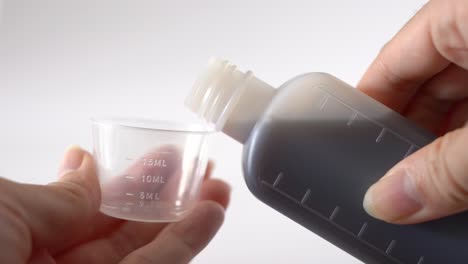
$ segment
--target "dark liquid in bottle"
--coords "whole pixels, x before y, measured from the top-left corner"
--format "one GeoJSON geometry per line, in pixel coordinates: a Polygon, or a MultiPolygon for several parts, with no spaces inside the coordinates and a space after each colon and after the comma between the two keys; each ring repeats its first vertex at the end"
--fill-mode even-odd
{"type": "Polygon", "coordinates": [[[354,113],[330,101],[321,111],[309,116],[310,120],[298,123],[290,121],[266,121],[257,125],[246,146],[244,164],[246,181],[251,191],[262,201],[347,251],[368,263],[406,263],[415,264],[468,263],[468,213],[418,225],[393,225],[372,218],[364,210],[362,205],[364,196],[368,188],[398,162],[423,146],[416,146],[402,137],[359,114],[354,113]]]}

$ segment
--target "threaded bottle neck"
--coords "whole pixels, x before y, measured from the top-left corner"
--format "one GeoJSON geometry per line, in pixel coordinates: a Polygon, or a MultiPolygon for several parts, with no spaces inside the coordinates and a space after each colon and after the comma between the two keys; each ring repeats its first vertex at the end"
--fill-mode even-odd
{"type": "Polygon", "coordinates": [[[244,73],[240,72],[235,65],[229,64],[228,61],[213,58],[209,63],[206,69],[200,75],[193,88],[191,94],[187,97],[186,106],[198,115],[198,117],[215,126],[218,131],[222,129],[230,112],[246,86],[246,84],[252,76],[251,72],[244,73]]]}
{"type": "Polygon", "coordinates": [[[212,59],[206,68],[199,76],[185,102],[186,106],[203,120],[210,124],[214,124],[217,131],[223,131],[242,143],[246,140],[253,126],[270,101],[274,93],[275,89],[269,85],[254,77],[251,71],[242,72],[234,65],[224,60],[216,59],[212,59]]]}

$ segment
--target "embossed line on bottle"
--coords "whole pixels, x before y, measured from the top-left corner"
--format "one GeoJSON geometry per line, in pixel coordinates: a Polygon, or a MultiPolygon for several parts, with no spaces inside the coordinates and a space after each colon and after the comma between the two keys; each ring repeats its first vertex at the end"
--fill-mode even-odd
{"type": "Polygon", "coordinates": [[[347,126],[351,126],[353,124],[357,117],[358,116],[358,112],[357,112],[353,110],[353,113],[347,123],[347,126]]]}
{"type": "Polygon", "coordinates": [[[307,190],[303,197],[301,201],[301,204],[304,204],[307,200],[310,195],[311,191],[312,190],[308,189],[307,190]]]}
{"type": "Polygon", "coordinates": [[[424,262],[424,258],[425,257],[421,256],[417,263],[418,264],[423,264],[424,262]]]}
{"type": "Polygon", "coordinates": [[[273,184],[273,187],[277,187],[277,186],[283,177],[283,173],[281,172],[280,172],[275,180],[273,184]]]}
{"type": "Polygon", "coordinates": [[[317,88],[323,91],[327,95],[322,100],[320,104],[324,106],[329,97],[333,98],[335,100],[351,110],[351,111],[355,112],[360,116],[369,121],[380,127],[385,129],[392,133],[399,138],[404,141],[410,144],[411,145],[415,145],[415,149],[419,147],[407,138],[400,134],[388,128],[384,125],[378,121],[370,118],[366,115],[356,109],[342,100],[336,96],[332,94],[322,87],[318,86],[317,87],[317,88]]]}
{"type": "Polygon", "coordinates": [[[340,210],[340,207],[338,206],[337,205],[329,217],[329,218],[332,222],[336,217],[340,210]]]}
{"type": "Polygon", "coordinates": [[[387,131],[387,129],[385,128],[383,128],[376,139],[376,143],[377,143],[381,142],[387,131]]]}
{"type": "Polygon", "coordinates": [[[409,156],[415,151],[416,147],[413,145],[412,144],[406,153],[404,157],[405,158],[407,158],[409,156]]]}
{"type": "MultiPolygon", "coordinates": [[[[350,235],[354,235],[358,239],[357,234],[353,233],[347,229],[333,221],[333,220],[341,210],[337,205],[329,217],[324,216],[323,214],[304,204],[300,204],[302,203],[287,193],[279,189],[274,187],[271,183],[263,180],[262,183],[263,184],[284,197],[297,204],[302,205],[303,208],[309,212],[314,214],[322,219],[327,220],[340,230],[350,235]]],[[[371,247],[376,250],[385,254],[383,250],[365,240],[361,239],[359,241],[364,244],[371,247]]],[[[395,261],[400,261],[391,255],[386,255],[395,261]]],[[[423,264],[423,262],[419,262],[421,263],[416,264],[423,264]]],[[[276,179],[281,178],[280,176],[276,179]]],[[[423,258],[420,259],[424,260],[423,258]]],[[[367,225],[366,228],[367,230],[367,225]]]]}
{"type": "Polygon", "coordinates": [[[323,110],[325,106],[329,99],[329,95],[327,93],[322,99],[320,102],[319,109],[322,110],[323,110]]]}
{"type": "Polygon", "coordinates": [[[393,249],[395,248],[396,244],[396,240],[392,240],[388,246],[385,252],[385,254],[390,255],[393,249]]]}
{"type": "Polygon", "coordinates": [[[357,235],[358,238],[361,238],[366,230],[368,225],[366,221],[365,224],[364,222],[360,230],[357,235]]]}

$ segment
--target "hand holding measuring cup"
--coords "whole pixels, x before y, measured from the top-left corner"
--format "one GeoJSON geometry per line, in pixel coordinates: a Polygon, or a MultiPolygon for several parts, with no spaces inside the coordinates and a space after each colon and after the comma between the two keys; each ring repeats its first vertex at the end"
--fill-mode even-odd
{"type": "Polygon", "coordinates": [[[96,173],[96,165],[92,156],[79,148],[73,147],[66,152],[60,171],[60,180],[45,186],[16,183],[0,178],[0,245],[2,249],[0,256],[0,263],[119,263],[188,263],[212,238],[222,224],[229,197],[229,187],[222,181],[210,179],[212,165],[209,165],[201,185],[201,191],[192,209],[182,220],[172,223],[156,223],[132,222],[107,216],[99,212],[101,192],[96,173]]]}

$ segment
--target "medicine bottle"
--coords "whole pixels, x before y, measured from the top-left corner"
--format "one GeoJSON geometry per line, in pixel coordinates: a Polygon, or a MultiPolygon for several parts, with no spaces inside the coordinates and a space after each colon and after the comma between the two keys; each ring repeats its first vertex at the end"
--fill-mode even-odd
{"type": "Polygon", "coordinates": [[[250,71],[244,72],[225,60],[213,59],[200,75],[186,101],[186,105],[202,119],[214,125],[216,129],[243,144],[243,169],[245,181],[252,194],[267,205],[366,263],[406,263],[413,264],[468,263],[468,214],[464,213],[427,223],[412,225],[394,225],[370,217],[363,209],[363,198],[368,188],[398,162],[432,141],[435,137],[394,111],[327,73],[310,73],[299,75],[286,82],[277,89],[254,76],[250,71]]]}

